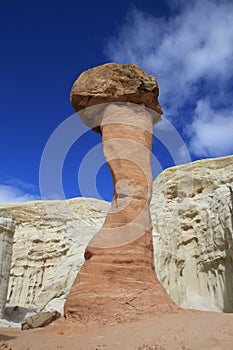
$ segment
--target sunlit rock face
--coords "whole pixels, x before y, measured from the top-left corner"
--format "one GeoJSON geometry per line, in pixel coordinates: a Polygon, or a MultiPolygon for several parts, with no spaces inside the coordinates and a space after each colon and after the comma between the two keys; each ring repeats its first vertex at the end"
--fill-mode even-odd
{"type": "Polygon", "coordinates": [[[151,210],[153,225],[156,267],[159,278],[175,302],[184,307],[218,311],[233,312],[233,185],[233,156],[201,160],[188,165],[184,165],[168,169],[159,175],[154,183],[151,210]]]}
{"type": "Polygon", "coordinates": [[[0,216],[8,214],[13,218],[15,225],[15,230],[11,272],[10,276],[7,302],[12,305],[17,305],[28,308],[33,307],[38,311],[57,310],[63,313],[63,306],[66,298],[78,271],[84,260],[84,251],[89,241],[102,225],[107,212],[109,209],[109,203],[93,199],[77,198],[72,200],[62,201],[42,201],[22,203],[6,203],[0,205],[0,216]]]}
{"type": "MultiPolygon", "coordinates": [[[[233,188],[233,156],[229,157],[203,160],[191,164],[168,169],[161,173],[154,183],[151,205],[151,210],[156,268],[158,276],[174,300],[180,305],[188,308],[192,308],[232,312],[232,287],[233,283],[232,252],[232,205],[231,188],[233,188]]],[[[110,203],[93,199],[78,198],[67,201],[48,201],[21,203],[16,204],[8,203],[0,205],[0,217],[12,217],[15,223],[15,231],[13,247],[12,265],[7,300],[9,304],[25,307],[34,306],[38,311],[57,310],[63,313],[63,306],[77,273],[84,261],[84,254],[86,246],[91,239],[101,228],[110,209],[110,203]]]]}
{"type": "Polygon", "coordinates": [[[6,299],[7,297],[8,286],[11,268],[13,237],[15,228],[14,225],[14,221],[10,218],[0,216],[0,318],[4,317],[6,299]]]}
{"type": "Polygon", "coordinates": [[[104,155],[111,171],[114,188],[114,195],[111,208],[101,229],[93,238],[88,245],[85,252],[85,261],[76,278],[66,301],[64,311],[66,318],[86,323],[96,323],[107,324],[140,318],[153,313],[174,311],[178,309],[157,278],[154,265],[154,261],[152,237],[152,226],[149,207],[152,193],[152,180],[150,163],[152,140],[152,126],[160,120],[161,107],[158,102],[158,88],[156,78],[149,76],[138,67],[134,65],[107,64],[87,71],[80,75],[71,91],[71,101],[77,111],[84,109],[81,113],[82,121],[96,130],[97,124],[102,137],[104,155]],[[85,107],[97,105],[97,110],[93,110],[85,107]],[[103,102],[112,102],[102,105],[103,102]],[[150,107],[153,111],[145,108],[150,107]]]}
{"type": "Polygon", "coordinates": [[[147,107],[161,115],[163,112],[158,100],[159,90],[156,76],[150,76],[135,64],[126,64],[108,63],[106,64],[89,69],[83,72],[74,83],[71,92],[71,101],[74,109],[78,112],[92,106],[106,103],[115,102],[133,103],[143,105],[147,107]]]}

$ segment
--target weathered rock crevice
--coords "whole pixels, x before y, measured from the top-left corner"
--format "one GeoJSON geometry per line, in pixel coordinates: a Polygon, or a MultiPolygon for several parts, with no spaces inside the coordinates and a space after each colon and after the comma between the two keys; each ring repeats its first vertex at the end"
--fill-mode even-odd
{"type": "Polygon", "coordinates": [[[12,254],[13,238],[15,229],[14,222],[11,218],[0,217],[0,318],[4,317],[6,300],[7,299],[8,285],[10,276],[11,266],[12,254]]]}
{"type": "Polygon", "coordinates": [[[11,268],[7,300],[8,304],[37,310],[38,312],[43,311],[57,310],[62,314],[65,300],[77,273],[84,261],[83,255],[85,248],[92,237],[101,227],[109,207],[109,203],[93,199],[77,198],[78,199],[63,201],[42,201],[22,203],[5,203],[0,205],[0,213],[3,215],[6,209],[14,219],[15,225],[15,233],[13,239],[13,250],[11,268]]]}
{"type": "Polygon", "coordinates": [[[155,256],[158,275],[175,302],[184,307],[218,311],[233,312],[233,237],[232,214],[232,193],[230,189],[233,185],[233,156],[201,160],[193,163],[172,168],[166,170],[154,181],[154,195],[152,199],[151,209],[154,233],[155,256]],[[172,198],[170,196],[171,188],[176,192],[176,196],[172,198]],[[185,191],[187,196],[179,195],[185,191]]]}

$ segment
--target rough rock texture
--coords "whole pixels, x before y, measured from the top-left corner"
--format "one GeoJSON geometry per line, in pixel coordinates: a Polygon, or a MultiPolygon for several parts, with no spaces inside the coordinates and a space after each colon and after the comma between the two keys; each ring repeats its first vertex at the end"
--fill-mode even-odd
{"type": "Polygon", "coordinates": [[[78,111],[91,106],[104,103],[115,102],[127,102],[146,105],[145,106],[162,114],[162,110],[157,99],[159,94],[159,90],[156,77],[147,75],[141,68],[134,64],[127,64],[107,63],[107,64],[89,69],[83,72],[75,82],[71,92],[71,101],[75,110],[78,111]]]}
{"type": "MultiPolygon", "coordinates": [[[[225,251],[223,247],[228,246],[231,232],[232,205],[230,201],[230,191],[228,186],[232,187],[233,157],[207,159],[193,163],[193,190],[184,185],[184,180],[192,175],[189,170],[191,165],[168,169],[159,175],[158,179],[154,182],[151,206],[151,213],[154,230],[153,234],[157,273],[171,296],[179,305],[191,308],[225,311],[232,311],[232,292],[226,292],[225,285],[228,289],[232,285],[231,248],[225,251]],[[193,219],[189,218],[191,209],[187,203],[187,198],[182,192],[183,188],[187,194],[191,191],[191,203],[197,212],[193,219]],[[177,217],[180,203],[187,208],[187,213],[182,210],[179,214],[177,228],[177,217]],[[188,221],[192,223],[193,231],[186,230],[188,221]],[[179,173],[182,180],[178,195],[178,179],[179,173]],[[196,239],[200,242],[195,246],[195,255],[192,249],[196,239]],[[192,243],[189,239],[192,233],[194,238],[192,243]],[[165,175],[167,180],[167,188],[164,183],[165,175]],[[215,242],[222,242],[216,246],[215,242]]],[[[83,257],[86,245],[91,238],[100,228],[109,209],[109,203],[90,199],[77,198],[70,201],[47,201],[46,206],[50,215],[45,213],[44,202],[36,202],[12,204],[0,204],[0,216],[5,218],[7,213],[14,218],[16,225],[16,230],[14,238],[11,274],[8,293],[8,302],[13,305],[20,305],[24,310],[21,314],[26,315],[31,305],[38,311],[56,309],[62,313],[66,296],[84,259],[83,257]],[[67,203],[71,206],[73,214],[67,213],[67,203]],[[41,271],[45,271],[42,278],[41,271]],[[66,247],[65,252],[63,243],[66,247]]],[[[16,309],[12,307],[6,309],[6,317],[17,322],[26,316],[20,318],[12,317],[12,311],[9,316],[7,311],[16,309]]]]}
{"type": "Polygon", "coordinates": [[[96,131],[100,131],[98,127],[101,123],[96,114],[96,105],[113,102],[127,102],[144,105],[157,113],[154,114],[156,124],[158,116],[163,113],[160,105],[158,101],[159,90],[156,77],[147,75],[139,66],[132,64],[123,64],[109,63],[86,70],[78,77],[73,86],[71,92],[71,101],[74,108],[77,112],[83,110],[83,112],[79,114],[85,124],[96,131]],[[95,106],[93,111],[89,108],[86,114],[85,109],[92,106],[95,106]]]}
{"type": "Polygon", "coordinates": [[[41,327],[45,327],[56,320],[61,317],[61,314],[59,312],[55,311],[52,311],[48,312],[41,312],[35,315],[28,317],[22,321],[21,325],[21,329],[23,330],[27,330],[41,327]]]}
{"type": "Polygon", "coordinates": [[[8,286],[11,268],[12,250],[14,230],[15,229],[13,219],[5,217],[0,217],[0,318],[4,317],[5,305],[7,296],[8,286]]]}
{"type": "Polygon", "coordinates": [[[102,225],[107,212],[109,208],[109,203],[92,199],[78,198],[66,201],[49,201],[45,202],[41,201],[24,203],[5,203],[0,205],[0,216],[6,216],[6,214],[14,218],[16,228],[14,238],[11,275],[10,278],[8,292],[8,303],[12,305],[17,305],[27,308],[31,307],[38,311],[57,310],[62,313],[66,296],[70,289],[78,271],[84,260],[84,251],[89,241],[102,225]]]}
{"type": "Polygon", "coordinates": [[[159,175],[154,184],[154,193],[151,205],[151,210],[153,223],[156,264],[158,275],[171,296],[180,305],[185,307],[229,312],[233,312],[233,156],[220,158],[200,160],[188,165],[184,165],[168,169],[159,175]]]}
{"type": "MultiPolygon", "coordinates": [[[[78,101],[76,97],[85,94],[92,97],[89,101],[93,104],[99,104],[98,95],[105,96],[103,102],[122,101],[135,102],[127,104],[109,103],[96,112],[99,118],[105,158],[111,170],[114,188],[114,195],[110,211],[101,230],[93,237],[85,252],[85,262],[75,280],[65,304],[64,313],[67,319],[71,318],[86,323],[98,323],[107,324],[134,319],[157,312],[174,311],[178,309],[156,277],[154,262],[152,236],[152,227],[149,207],[151,198],[152,186],[152,180],[150,163],[152,140],[152,126],[155,121],[151,113],[142,104],[153,102],[150,107],[158,110],[158,90],[155,79],[148,76],[135,65],[123,65],[108,64],[88,71],[79,77],[72,90],[72,103],[78,110],[89,105],[78,101]]],[[[88,125],[90,117],[88,110],[84,117],[88,125]]]]}

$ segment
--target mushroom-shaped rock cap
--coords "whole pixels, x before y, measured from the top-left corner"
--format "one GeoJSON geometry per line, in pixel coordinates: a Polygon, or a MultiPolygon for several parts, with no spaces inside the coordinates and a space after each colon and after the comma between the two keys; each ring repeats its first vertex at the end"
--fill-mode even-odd
{"type": "Polygon", "coordinates": [[[156,112],[155,114],[161,115],[163,112],[158,100],[159,90],[156,77],[154,76],[150,76],[135,64],[125,64],[110,63],[92,68],[85,71],[78,77],[73,86],[71,92],[71,102],[75,110],[79,112],[89,107],[106,103],[115,102],[128,102],[136,104],[143,105],[156,112]]]}

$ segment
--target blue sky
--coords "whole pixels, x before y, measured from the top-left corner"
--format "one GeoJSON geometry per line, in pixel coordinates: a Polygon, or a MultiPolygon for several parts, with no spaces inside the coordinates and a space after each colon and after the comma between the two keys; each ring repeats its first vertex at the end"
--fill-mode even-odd
{"type": "MultiPolygon", "coordinates": [[[[1,102],[0,107],[1,123],[0,152],[1,157],[0,178],[0,201],[22,201],[40,198],[39,173],[41,158],[45,147],[53,132],[74,113],[69,101],[70,89],[77,76],[85,69],[108,62],[114,61],[120,63],[136,63],[150,74],[157,76],[160,88],[160,101],[164,110],[164,115],[175,128],[181,137],[193,160],[205,157],[214,157],[233,154],[233,102],[232,98],[233,84],[233,28],[232,24],[233,4],[231,0],[161,1],[134,1],[112,0],[92,1],[54,0],[37,2],[12,0],[0,3],[0,31],[1,55],[0,76],[1,102]]],[[[64,160],[62,171],[62,183],[65,199],[87,194],[79,189],[78,182],[79,166],[86,154],[100,143],[100,136],[90,131],[74,142],[64,160]]],[[[112,193],[111,176],[105,164],[100,166],[95,177],[91,176],[92,169],[89,163],[85,184],[87,188],[97,188],[100,198],[110,200],[112,193]]],[[[154,172],[154,176],[164,168],[182,162],[182,148],[177,149],[179,161],[175,160],[162,141],[154,138],[153,151],[159,165],[154,172]]],[[[48,171],[47,177],[52,181],[55,175],[48,171]]],[[[59,198],[54,192],[52,198],[59,198]]],[[[99,146],[98,151],[101,159],[101,150],[99,146]]],[[[87,193],[92,196],[91,190],[87,193]]]]}

